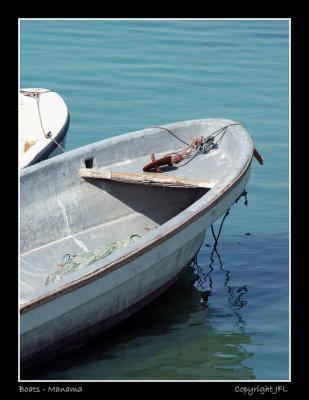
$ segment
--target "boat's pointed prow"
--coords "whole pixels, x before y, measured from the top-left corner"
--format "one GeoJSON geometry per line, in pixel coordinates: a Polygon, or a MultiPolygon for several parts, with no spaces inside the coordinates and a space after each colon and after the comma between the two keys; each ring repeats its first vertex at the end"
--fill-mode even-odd
{"type": "Polygon", "coordinates": [[[19,95],[19,168],[23,168],[34,164],[64,152],[65,140],[69,125],[69,113],[66,104],[59,94],[51,90],[29,88],[31,89],[21,89],[19,95]]]}

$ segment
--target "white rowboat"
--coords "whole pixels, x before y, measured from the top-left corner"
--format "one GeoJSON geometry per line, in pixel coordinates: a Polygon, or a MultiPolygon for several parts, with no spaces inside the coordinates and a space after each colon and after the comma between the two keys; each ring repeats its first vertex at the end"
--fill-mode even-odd
{"type": "Polygon", "coordinates": [[[234,121],[223,119],[202,119],[175,123],[159,128],[151,128],[110,138],[66,153],[22,170],[20,176],[20,351],[21,365],[26,366],[68,349],[72,344],[84,342],[90,337],[131,315],[169,287],[191,262],[201,247],[207,228],[228,210],[243,193],[249,179],[250,167],[254,152],[252,140],[243,126],[234,121]],[[158,157],[183,147],[179,137],[190,141],[197,137],[206,137],[220,130],[224,132],[218,144],[207,151],[196,154],[185,162],[162,168],[163,173],[143,172],[143,166],[149,162],[151,152],[158,157]],[[56,265],[76,255],[85,254],[114,242],[123,240],[135,234],[138,239],[113,251],[106,256],[63,276],[51,283],[46,284],[47,278],[57,271],[56,265]]]}

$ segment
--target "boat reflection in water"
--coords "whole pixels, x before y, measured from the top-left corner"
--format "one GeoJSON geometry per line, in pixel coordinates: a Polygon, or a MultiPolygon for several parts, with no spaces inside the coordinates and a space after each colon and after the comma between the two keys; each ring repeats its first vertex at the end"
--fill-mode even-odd
{"type": "Polygon", "coordinates": [[[216,253],[219,264],[219,270],[225,273],[225,277],[224,286],[226,289],[228,296],[228,300],[231,305],[234,306],[234,310],[240,309],[246,305],[247,301],[241,298],[248,292],[247,286],[230,286],[229,282],[230,280],[230,271],[223,268],[223,264],[219,253],[216,246],[214,244],[210,257],[210,263],[208,267],[210,269],[206,272],[197,262],[197,257],[191,265],[195,272],[198,276],[198,280],[193,284],[200,293],[201,297],[201,302],[207,306],[208,298],[211,294],[213,287],[213,280],[211,275],[214,270],[213,264],[215,263],[215,258],[214,256],[216,253]]]}

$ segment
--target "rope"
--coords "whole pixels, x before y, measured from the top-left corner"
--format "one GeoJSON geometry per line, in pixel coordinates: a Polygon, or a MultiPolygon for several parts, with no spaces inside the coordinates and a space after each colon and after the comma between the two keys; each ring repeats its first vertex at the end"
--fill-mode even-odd
{"type": "Polygon", "coordinates": [[[45,137],[50,139],[63,151],[61,152],[65,152],[64,148],[51,136],[51,131],[46,134],[46,133],[43,126],[39,103],[40,99],[39,93],[36,90],[36,95],[35,95],[37,106],[40,122],[42,129],[43,132],[45,137]]]}
{"type": "MultiPolygon", "coordinates": [[[[227,216],[229,215],[230,209],[228,209],[225,214],[220,224],[219,230],[217,235],[215,235],[213,224],[211,226],[211,230],[215,241],[214,245],[214,249],[217,253],[216,247],[217,249],[217,244],[220,236],[223,225],[224,222],[227,216]]],[[[248,201],[247,197],[248,193],[245,189],[235,201],[235,205],[239,200],[240,198],[244,196],[245,198],[244,205],[248,206],[248,201]]],[[[220,259],[220,256],[219,257],[220,259]]]]}
{"type": "MultiPolygon", "coordinates": [[[[211,266],[213,261],[213,254],[216,253],[218,257],[220,265],[220,270],[226,273],[225,279],[224,286],[227,290],[229,297],[228,299],[230,304],[239,308],[239,309],[248,303],[244,300],[240,300],[243,294],[248,292],[247,286],[240,287],[235,290],[235,288],[228,285],[228,283],[230,280],[230,271],[223,268],[223,264],[220,256],[217,249],[217,245],[221,232],[223,225],[225,219],[229,213],[228,209],[221,222],[218,234],[217,233],[217,237],[214,232],[213,225],[211,225],[211,229],[215,242],[213,246],[213,250],[211,254],[211,263],[209,267],[212,268],[211,266]],[[236,291],[236,296],[235,294],[236,291]]],[[[245,196],[245,205],[247,205],[247,193],[245,189],[244,191],[235,202],[236,204],[240,197],[245,196]]]]}
{"type": "Polygon", "coordinates": [[[244,205],[246,205],[247,207],[248,203],[248,199],[247,197],[248,193],[245,189],[237,199],[236,198],[235,204],[237,204],[237,203],[241,197],[245,197],[244,205]]]}
{"type": "Polygon", "coordinates": [[[211,226],[211,230],[215,241],[214,245],[214,249],[218,248],[217,247],[217,244],[220,236],[223,225],[224,222],[226,218],[229,214],[229,209],[228,209],[225,214],[221,222],[217,236],[216,236],[214,231],[213,224],[211,226]]]}
{"type": "Polygon", "coordinates": [[[200,153],[199,148],[195,153],[189,160],[184,163],[180,165],[178,165],[178,168],[182,167],[186,165],[190,162],[200,153]]]}
{"type": "MultiPolygon", "coordinates": [[[[201,293],[201,303],[207,306],[208,299],[213,289],[213,283],[211,275],[214,269],[213,265],[215,260],[213,255],[216,253],[218,258],[220,270],[225,273],[225,277],[224,286],[227,290],[229,303],[239,309],[246,305],[248,303],[240,298],[249,291],[246,286],[238,287],[237,288],[229,286],[230,276],[230,271],[223,268],[223,263],[220,255],[217,248],[218,241],[221,233],[224,222],[230,210],[228,209],[225,214],[220,224],[219,230],[217,236],[214,231],[213,224],[211,225],[211,229],[214,240],[213,248],[210,257],[210,262],[208,266],[209,270],[206,275],[203,271],[199,266],[197,262],[197,256],[192,265],[198,275],[199,279],[194,285],[201,293]],[[207,278],[209,282],[209,290],[205,290],[201,291],[198,287],[203,287],[207,282],[207,278]]],[[[242,194],[238,197],[235,203],[243,196],[245,197],[245,205],[247,205],[247,193],[245,189],[242,194]]],[[[206,246],[210,247],[209,245],[206,246]]]]}
{"type": "MultiPolygon", "coordinates": [[[[214,269],[213,265],[215,260],[214,255],[216,252],[220,265],[220,269],[222,269],[223,264],[221,260],[220,254],[219,254],[217,249],[217,245],[225,219],[229,213],[229,210],[227,210],[221,222],[218,234],[216,237],[213,227],[213,223],[211,226],[212,233],[215,241],[210,257],[209,271],[205,275],[202,270],[199,266],[197,262],[197,256],[192,266],[192,267],[196,269],[199,277],[197,284],[195,286],[199,286],[201,287],[207,284],[207,278],[209,281],[209,290],[201,290],[201,303],[207,304],[208,298],[210,296],[213,289],[213,283],[211,275],[214,269]]],[[[229,272],[227,271],[225,285],[229,280],[229,272]]]]}
{"type": "Polygon", "coordinates": [[[187,148],[176,153],[170,153],[167,155],[171,155],[175,154],[179,156],[183,159],[188,157],[191,153],[194,148],[194,143],[196,147],[197,146],[196,151],[190,158],[189,160],[182,164],[178,165],[178,169],[186,165],[192,161],[197,155],[206,153],[213,148],[217,147],[222,140],[227,130],[231,126],[237,126],[235,125],[243,126],[239,123],[234,123],[225,126],[213,132],[205,138],[202,135],[199,139],[199,144],[197,145],[195,144],[196,139],[190,144],[186,142],[170,130],[162,126],[153,126],[150,128],[157,128],[165,130],[177,139],[188,146],[187,148]],[[215,139],[218,135],[219,137],[215,143],[215,139]]]}
{"type": "Polygon", "coordinates": [[[223,130],[226,131],[228,127],[238,125],[238,126],[242,126],[242,124],[238,123],[232,123],[234,124],[230,124],[223,127],[215,131],[206,138],[206,139],[212,136],[214,137],[214,138],[220,134],[223,130]]]}
{"type": "Polygon", "coordinates": [[[201,297],[200,302],[204,304],[206,304],[213,288],[213,283],[211,275],[214,269],[212,266],[214,260],[212,258],[212,261],[209,266],[209,270],[207,274],[206,275],[202,267],[198,264],[197,260],[197,256],[196,256],[190,265],[194,270],[194,273],[198,275],[198,279],[194,284],[194,285],[199,292],[201,297]],[[208,290],[205,289],[206,286],[208,290]],[[209,281],[209,283],[206,282],[209,281]]]}
{"type": "Polygon", "coordinates": [[[36,91],[32,92],[27,90],[24,90],[20,89],[20,92],[27,96],[34,97],[39,94],[49,93],[50,92],[55,92],[52,90],[47,90],[38,92],[36,91]]]}
{"type": "Polygon", "coordinates": [[[189,146],[189,143],[188,143],[182,139],[170,130],[164,127],[160,126],[152,126],[149,128],[155,128],[162,129],[166,131],[176,138],[177,139],[183,143],[189,146]]]}
{"type": "MultiPolygon", "coordinates": [[[[214,255],[216,253],[218,258],[220,270],[225,273],[225,279],[224,286],[227,290],[229,303],[233,306],[240,308],[248,303],[240,298],[249,291],[246,286],[240,287],[235,290],[235,288],[228,285],[230,278],[230,271],[223,268],[223,263],[220,255],[217,248],[218,241],[222,230],[225,219],[229,215],[230,209],[228,209],[225,214],[221,221],[219,229],[217,236],[214,231],[213,224],[211,225],[211,229],[214,240],[212,251],[210,257],[210,262],[208,266],[209,270],[207,273],[204,273],[203,269],[199,266],[197,260],[197,255],[191,264],[195,271],[198,276],[198,281],[195,282],[194,285],[200,292],[201,298],[201,303],[207,306],[208,299],[213,289],[213,283],[211,275],[214,269],[213,265],[215,260],[214,255]],[[209,282],[209,290],[202,289],[207,283],[207,279],[209,282]]],[[[245,189],[240,196],[236,199],[235,204],[243,195],[245,198],[245,205],[247,205],[247,193],[245,189]]],[[[211,247],[207,243],[206,246],[211,247]]]]}
{"type": "MultiPolygon", "coordinates": [[[[238,123],[233,123],[220,128],[217,130],[213,132],[208,136],[205,138],[205,142],[206,141],[211,138],[215,139],[218,135],[222,134],[222,135],[218,140],[216,143],[217,144],[222,140],[228,128],[232,126],[242,126],[242,124],[238,123]]],[[[168,129],[162,126],[152,126],[149,128],[156,128],[165,130],[177,139],[183,143],[189,146],[189,143],[185,141],[182,139],[181,138],[179,134],[177,136],[175,133],[168,129]]]]}

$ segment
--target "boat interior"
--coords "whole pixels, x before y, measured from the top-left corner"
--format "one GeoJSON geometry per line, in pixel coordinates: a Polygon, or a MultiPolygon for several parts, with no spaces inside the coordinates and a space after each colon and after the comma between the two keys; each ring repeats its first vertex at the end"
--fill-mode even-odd
{"type": "MultiPolygon", "coordinates": [[[[116,241],[125,239],[134,234],[142,237],[175,216],[197,200],[207,192],[206,188],[183,189],[175,189],[153,186],[149,187],[145,186],[111,181],[107,183],[97,179],[88,179],[92,199],[100,198],[103,192],[102,201],[105,205],[105,218],[103,223],[76,230],[69,222],[64,205],[62,209],[62,217],[67,226],[67,232],[66,236],[31,249],[21,254],[20,263],[21,298],[30,293],[44,286],[47,276],[55,270],[56,265],[60,263],[66,254],[77,255],[88,251],[97,249],[116,241]]],[[[82,212],[86,213],[87,203],[82,212]]],[[[96,208],[93,203],[93,213],[96,208]]]]}
{"type": "MultiPolygon", "coordinates": [[[[210,190],[231,167],[232,163],[231,153],[228,149],[228,143],[206,154],[199,155],[183,166],[168,166],[163,169],[164,174],[193,179],[199,179],[211,182],[210,188],[174,188],[117,182],[104,179],[82,178],[79,173],[80,168],[100,168],[111,171],[137,173],[143,171],[143,166],[150,161],[150,154],[154,152],[157,158],[180,147],[179,141],[161,131],[157,141],[158,130],[155,131],[156,142],[150,141],[152,135],[144,136],[135,143],[135,136],[125,136],[121,143],[113,139],[108,143],[89,145],[86,149],[77,149],[63,155],[30,167],[23,172],[20,198],[22,204],[20,224],[20,291],[21,303],[35,296],[36,291],[45,285],[46,278],[62,260],[66,254],[75,255],[104,246],[114,241],[121,240],[135,234],[143,237],[183,211],[210,190]],[[136,153],[132,158],[132,148],[136,153]]],[[[204,133],[197,124],[198,130],[185,130],[193,138],[198,134],[204,133]]]]}

